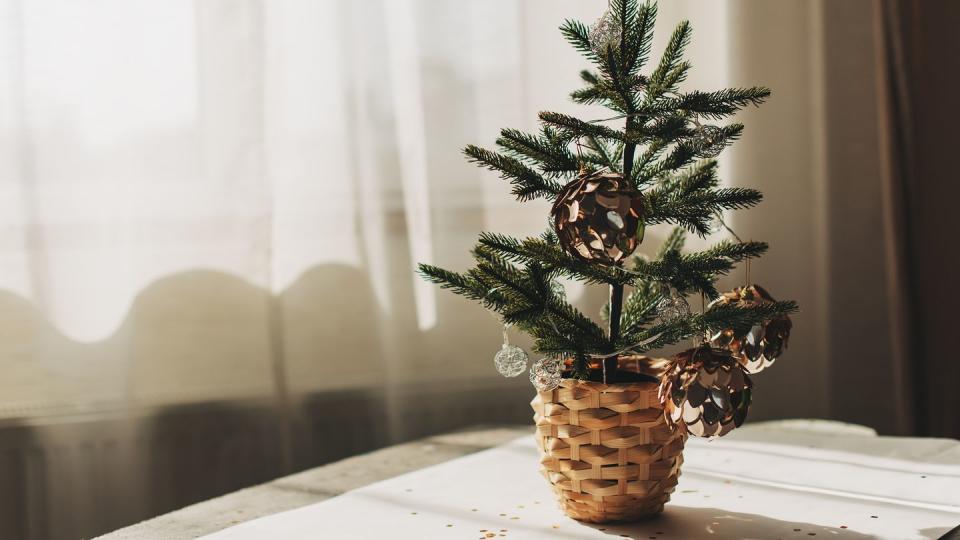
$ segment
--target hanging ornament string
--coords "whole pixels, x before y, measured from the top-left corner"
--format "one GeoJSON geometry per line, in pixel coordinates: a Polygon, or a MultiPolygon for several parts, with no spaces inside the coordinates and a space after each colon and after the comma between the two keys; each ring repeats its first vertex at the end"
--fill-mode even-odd
{"type": "MultiPolygon", "coordinates": [[[[497,352],[494,358],[495,367],[504,377],[517,377],[527,369],[529,358],[526,352],[519,347],[510,345],[508,333],[509,324],[503,322],[503,344],[501,350],[497,352]]],[[[558,387],[563,375],[563,364],[558,358],[545,357],[533,362],[530,366],[529,379],[538,392],[548,391],[558,387]]],[[[547,318],[557,335],[561,337],[565,337],[558,329],[551,314],[547,313],[547,318]]],[[[500,318],[491,310],[486,309],[498,322],[502,322],[500,318]]],[[[498,286],[487,291],[488,296],[500,288],[498,286]]]]}
{"type": "MultiPolygon", "coordinates": [[[[701,336],[702,342],[696,345],[710,342],[710,336],[709,329],[704,328],[701,336]]],[[[706,294],[702,291],[700,292],[701,302],[701,315],[705,314],[706,308],[706,294]]]]}
{"type": "Polygon", "coordinates": [[[738,236],[734,230],[727,225],[720,210],[716,210],[715,215],[717,220],[724,229],[736,239],[738,243],[744,243],[742,239],[738,236]]]}
{"type": "Polygon", "coordinates": [[[585,160],[583,158],[583,145],[581,141],[581,137],[578,136],[574,141],[575,146],[578,165],[578,174],[582,175],[587,172],[587,168],[585,160]]]}
{"type": "MultiPolygon", "coordinates": [[[[737,235],[735,231],[726,224],[720,211],[716,211],[715,214],[718,221],[723,228],[736,239],[738,243],[744,243],[744,241],[737,235]]],[[[751,263],[752,257],[746,257],[744,261],[745,275],[746,280],[743,286],[747,287],[752,283],[751,278],[751,263]]]]}
{"type": "Polygon", "coordinates": [[[597,359],[604,359],[614,357],[627,352],[633,352],[633,349],[645,346],[654,342],[664,334],[662,332],[633,344],[611,353],[605,354],[592,354],[586,355],[590,358],[597,359]]]}
{"type": "MultiPolygon", "coordinates": [[[[526,352],[522,348],[509,344],[508,328],[510,324],[505,322],[492,311],[488,308],[487,310],[494,319],[503,326],[502,332],[503,342],[501,348],[494,356],[494,365],[498,372],[505,377],[514,377],[518,376],[526,370],[529,358],[526,352]]],[[[487,292],[487,296],[495,292],[498,288],[494,288],[487,292]]]]}
{"type": "MultiPolygon", "coordinates": [[[[560,331],[555,322],[551,313],[548,312],[546,315],[547,319],[557,336],[563,338],[568,338],[570,337],[560,331]]],[[[501,320],[491,309],[487,309],[488,313],[490,313],[499,323],[501,320]]],[[[506,341],[506,328],[510,326],[508,323],[502,323],[504,325],[504,329],[505,343],[506,341]]],[[[489,290],[487,294],[488,295],[495,291],[499,289],[499,287],[496,287],[489,290]]]]}

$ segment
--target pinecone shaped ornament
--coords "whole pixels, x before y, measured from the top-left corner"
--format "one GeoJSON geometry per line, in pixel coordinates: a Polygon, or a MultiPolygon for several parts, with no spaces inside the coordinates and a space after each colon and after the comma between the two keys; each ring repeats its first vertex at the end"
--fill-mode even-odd
{"type": "MultiPolygon", "coordinates": [[[[730,329],[724,330],[711,337],[713,346],[730,350],[745,367],[749,373],[755,374],[770,366],[783,352],[787,346],[792,324],[790,317],[785,315],[752,327],[747,333],[737,333],[730,329]]],[[[725,293],[719,298],[710,305],[739,305],[747,307],[776,301],[760,286],[755,284],[747,287],[740,287],[725,293]]]]}
{"type": "Polygon", "coordinates": [[[707,344],[682,352],[673,357],[670,367],[662,377],[659,396],[664,408],[664,414],[669,424],[698,437],[716,437],[726,435],[745,421],[751,401],[752,383],[743,367],[729,351],[713,348],[707,344]]]}
{"type": "Polygon", "coordinates": [[[584,172],[564,187],[553,205],[551,213],[560,243],[568,252],[585,261],[609,265],[617,264],[635,251],[642,240],[644,202],[641,193],[631,188],[621,174],[605,170],[593,172],[584,172]]]}

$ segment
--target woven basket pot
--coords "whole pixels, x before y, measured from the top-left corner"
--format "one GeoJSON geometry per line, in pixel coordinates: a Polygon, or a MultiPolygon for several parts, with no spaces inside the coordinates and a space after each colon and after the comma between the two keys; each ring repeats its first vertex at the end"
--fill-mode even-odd
{"type": "MultiPolygon", "coordinates": [[[[563,379],[560,387],[551,391],[540,392],[531,403],[535,412],[536,436],[541,458],[541,471],[551,484],[565,513],[574,519],[595,523],[641,520],[660,513],[677,484],[686,434],[668,427],[658,397],[657,382],[603,383],[563,379]]],[[[649,366],[648,359],[620,359],[620,370],[649,366]]]]}

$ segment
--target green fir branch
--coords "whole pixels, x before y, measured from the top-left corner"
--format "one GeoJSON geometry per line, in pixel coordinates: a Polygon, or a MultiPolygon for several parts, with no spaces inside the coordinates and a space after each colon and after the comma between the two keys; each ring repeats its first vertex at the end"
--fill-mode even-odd
{"type": "Polygon", "coordinates": [[[658,288],[653,281],[643,281],[625,298],[621,316],[621,332],[625,334],[633,334],[656,319],[658,314],[657,309],[661,305],[662,297],[658,288]]]}
{"type": "Polygon", "coordinates": [[[578,170],[579,166],[576,157],[569,149],[566,144],[559,144],[544,134],[534,135],[510,128],[506,128],[501,131],[501,136],[497,139],[496,144],[517,158],[521,159],[539,166],[544,173],[556,175],[578,170]]]}
{"type": "Polygon", "coordinates": [[[651,75],[646,98],[647,102],[653,101],[665,93],[675,90],[678,79],[670,77],[671,73],[676,71],[682,61],[682,56],[685,49],[690,42],[692,30],[689,21],[681,21],[673,32],[657,67],[651,75]]]}
{"type": "Polygon", "coordinates": [[[752,306],[716,304],[703,311],[666,320],[659,319],[666,294],[702,294],[710,298],[717,297],[716,280],[747,259],[764,255],[767,243],[724,241],[698,252],[682,253],[688,231],[704,237],[712,233],[716,217],[727,210],[750,208],[761,201],[760,191],[739,187],[721,188],[714,156],[742,135],[741,123],[710,129],[714,138],[707,141],[699,120],[715,121],[764,102],[771,92],[763,87],[679,92],[692,66],[682,57],[692,35],[688,21],[675,28],[656,66],[648,76],[640,72],[650,57],[657,4],[633,0],[610,0],[609,9],[619,29],[619,39],[603,44],[591,42],[590,28],[579,21],[565,21],[560,29],[565,38],[595,66],[579,73],[584,86],[570,94],[575,103],[606,106],[614,115],[589,122],[569,115],[552,112],[540,113],[541,130],[538,134],[504,128],[496,141],[500,153],[470,145],[464,151],[469,160],[496,172],[511,182],[513,194],[522,202],[539,197],[553,202],[565,187],[562,180],[585,167],[624,171],[633,187],[643,192],[644,225],[670,224],[675,226],[659,248],[655,261],[634,255],[626,266],[593,264],[568,253],[560,244],[551,219],[545,232],[537,237],[521,239],[484,232],[474,250],[475,266],[462,274],[422,263],[417,270],[426,280],[482,304],[534,338],[534,350],[553,357],[574,358],[573,375],[586,378],[588,357],[623,350],[641,353],[726,328],[741,330],[796,310],[794,302],[777,302],[752,306]],[[554,291],[550,284],[561,276],[588,283],[610,286],[612,291],[629,289],[609,334],[554,291]],[[605,122],[622,120],[620,131],[605,122]],[[580,146],[575,154],[569,144],[575,140],[580,146]]]}
{"type": "Polygon", "coordinates": [[[661,245],[657,257],[659,259],[663,259],[668,253],[673,252],[680,253],[684,246],[686,238],[686,231],[681,227],[674,227],[668,236],[661,245]]]}
{"type": "Polygon", "coordinates": [[[760,106],[771,94],[770,89],[763,87],[752,87],[750,88],[733,88],[710,92],[694,91],[684,94],[677,98],[672,99],[669,105],[677,109],[698,114],[703,117],[713,119],[722,119],[748,106],[760,106]]]}
{"type": "Polygon", "coordinates": [[[555,199],[564,185],[556,181],[544,177],[517,159],[472,145],[468,145],[464,150],[470,161],[500,173],[502,178],[508,179],[513,187],[512,192],[519,201],[526,201],[538,198],[555,199]]]}
{"type": "Polygon", "coordinates": [[[589,136],[621,142],[626,141],[626,136],[622,131],[615,130],[603,125],[587,122],[568,115],[552,112],[545,111],[539,113],[540,120],[557,129],[560,134],[570,140],[589,136]]]}
{"type": "Polygon", "coordinates": [[[549,243],[537,238],[529,238],[521,240],[500,234],[483,232],[480,236],[479,245],[491,250],[505,259],[522,263],[539,262],[569,277],[593,284],[604,284],[609,285],[630,283],[635,279],[633,275],[620,267],[596,265],[583,261],[569,254],[557,244],[549,243]]]}

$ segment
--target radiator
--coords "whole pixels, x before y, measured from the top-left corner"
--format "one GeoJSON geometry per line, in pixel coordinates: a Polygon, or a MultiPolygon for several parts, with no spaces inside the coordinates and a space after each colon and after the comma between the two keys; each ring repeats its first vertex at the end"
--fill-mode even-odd
{"type": "Polygon", "coordinates": [[[72,414],[0,422],[0,538],[37,540],[90,538],[187,505],[291,473],[391,444],[471,425],[495,423],[530,423],[529,389],[510,385],[499,390],[459,388],[455,391],[424,392],[419,388],[401,389],[388,395],[378,390],[352,390],[304,396],[287,405],[268,400],[205,403],[150,410],[72,414]]]}

